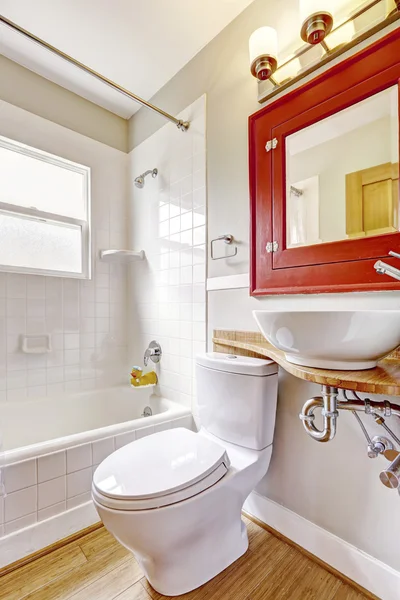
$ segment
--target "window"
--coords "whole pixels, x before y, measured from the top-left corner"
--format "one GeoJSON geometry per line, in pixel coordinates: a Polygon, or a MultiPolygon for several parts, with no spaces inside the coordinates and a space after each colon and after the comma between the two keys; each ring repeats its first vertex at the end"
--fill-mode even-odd
{"type": "Polygon", "coordinates": [[[0,270],[21,273],[34,273],[79,278],[90,278],[90,168],[70,161],[0,136],[0,270]]]}

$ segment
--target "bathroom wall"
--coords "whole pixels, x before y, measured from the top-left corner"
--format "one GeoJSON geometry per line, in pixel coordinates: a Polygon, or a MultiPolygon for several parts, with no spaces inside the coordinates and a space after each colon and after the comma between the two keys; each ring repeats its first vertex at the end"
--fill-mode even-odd
{"type": "MultiPolygon", "coordinates": [[[[352,415],[340,415],[337,439],[329,444],[318,444],[306,435],[297,416],[303,402],[319,392],[319,388],[301,381],[281,371],[274,452],[269,473],[258,489],[261,493],[400,571],[400,557],[396,547],[400,532],[400,499],[397,493],[384,488],[377,477],[383,462],[367,459],[364,439],[352,415]]],[[[174,113],[178,112],[202,93],[207,92],[207,154],[208,234],[209,240],[223,233],[232,233],[240,242],[236,259],[209,262],[208,277],[248,273],[248,241],[249,219],[247,150],[247,117],[258,109],[256,81],[249,74],[248,55],[248,39],[253,30],[265,24],[276,27],[283,44],[289,42],[287,24],[298,23],[298,2],[293,0],[283,3],[279,0],[256,0],[205,48],[154,97],[153,101],[174,113]]],[[[250,298],[248,288],[208,292],[208,346],[213,328],[257,330],[250,311],[256,308],[270,307],[291,308],[399,308],[400,293],[342,294],[267,297],[263,299],[250,298]]],[[[141,109],[130,121],[130,147],[140,144],[157,129],[157,123],[141,109]]],[[[399,425],[394,422],[393,427],[400,433],[399,425]]]]}
{"type": "Polygon", "coordinates": [[[183,111],[180,117],[191,121],[190,129],[185,133],[178,131],[174,125],[168,124],[135,148],[129,155],[130,212],[129,227],[129,247],[146,252],[146,260],[132,265],[130,275],[129,321],[130,325],[130,349],[129,354],[132,364],[143,365],[143,352],[151,340],[155,339],[161,344],[163,352],[162,360],[156,369],[160,377],[158,393],[192,408],[196,413],[195,398],[195,376],[193,358],[197,353],[205,351],[206,341],[206,299],[205,284],[206,262],[206,203],[205,100],[204,96],[183,111]],[[141,172],[157,167],[159,172],[157,179],[147,176],[144,189],[135,188],[133,181],[141,172]]]}
{"type": "Polygon", "coordinates": [[[72,92],[29,70],[0,54],[0,99],[53,122],[127,153],[128,140],[127,121],[122,118],[72,92]]]}
{"type": "Polygon", "coordinates": [[[127,267],[104,264],[97,259],[99,248],[122,247],[127,243],[126,201],[128,156],[122,152],[6,102],[0,100],[0,134],[27,144],[91,167],[92,199],[92,235],[93,275],[91,280],[77,280],[52,277],[0,273],[0,402],[17,402],[51,396],[58,402],[61,396],[78,391],[95,389],[127,381],[127,267]],[[27,355],[21,352],[21,335],[51,333],[53,350],[49,355],[27,355]]]}

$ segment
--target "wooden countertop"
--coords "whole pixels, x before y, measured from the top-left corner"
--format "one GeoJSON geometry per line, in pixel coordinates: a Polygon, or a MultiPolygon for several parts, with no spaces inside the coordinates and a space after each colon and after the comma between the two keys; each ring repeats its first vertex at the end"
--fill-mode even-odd
{"type": "Polygon", "coordinates": [[[212,340],[221,352],[221,346],[233,349],[246,351],[257,354],[261,357],[266,357],[275,361],[288,372],[301,379],[311,382],[359,392],[392,396],[400,396],[400,360],[397,355],[383,359],[376,368],[362,371],[342,371],[319,369],[299,366],[289,363],[286,359],[283,351],[278,350],[266,341],[259,342],[239,340],[216,336],[212,340]]]}

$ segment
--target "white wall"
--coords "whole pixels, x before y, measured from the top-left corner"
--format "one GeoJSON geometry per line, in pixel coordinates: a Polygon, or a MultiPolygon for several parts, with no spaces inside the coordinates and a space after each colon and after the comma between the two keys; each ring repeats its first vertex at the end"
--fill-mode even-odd
{"type": "Polygon", "coordinates": [[[68,159],[92,167],[92,231],[93,275],[91,280],[78,280],[49,277],[0,273],[0,402],[16,402],[28,399],[37,400],[45,396],[54,396],[57,400],[63,395],[83,390],[101,388],[128,380],[127,357],[127,300],[126,267],[101,263],[98,259],[98,249],[125,246],[127,241],[126,203],[128,158],[126,154],[8,103],[0,101],[0,134],[68,159]],[[54,351],[47,355],[26,355],[21,352],[20,336],[35,333],[50,333],[54,351]]]}
{"type": "MultiPolygon", "coordinates": [[[[193,356],[205,350],[206,330],[206,302],[205,283],[206,261],[206,207],[205,96],[183,111],[181,117],[191,121],[190,130],[185,133],[179,132],[171,123],[166,125],[131,152],[129,173],[130,191],[130,247],[146,251],[146,260],[131,267],[129,312],[130,322],[130,358],[133,364],[143,365],[143,353],[151,340],[156,339],[162,346],[163,356],[157,370],[160,377],[159,393],[196,410],[194,399],[195,386],[193,356]],[[147,177],[144,189],[137,189],[133,183],[134,178],[145,171],[157,167],[159,171],[157,179],[147,177]]],[[[148,367],[153,368],[154,364],[150,362],[148,367]]]]}

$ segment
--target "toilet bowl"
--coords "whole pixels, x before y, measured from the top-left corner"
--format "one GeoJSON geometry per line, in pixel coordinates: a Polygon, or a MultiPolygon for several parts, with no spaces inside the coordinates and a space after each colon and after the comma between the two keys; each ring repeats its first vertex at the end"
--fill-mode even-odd
{"type": "Polygon", "coordinates": [[[277,365],[269,361],[239,357],[235,359],[212,353],[197,357],[198,400],[202,427],[198,433],[180,428],[160,432],[133,442],[118,450],[104,460],[95,471],[92,488],[93,501],[105,526],[119,542],[132,551],[153,588],[164,596],[176,596],[189,592],[213,578],[246,552],[248,543],[246,527],[241,519],[242,506],[248,495],[267,472],[271,456],[277,397],[277,365]]]}

